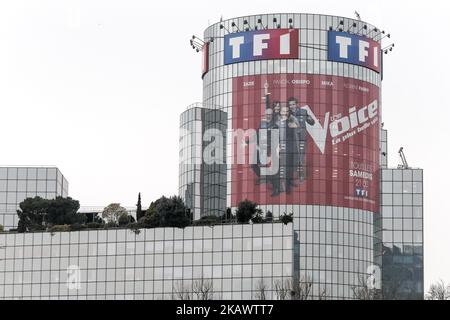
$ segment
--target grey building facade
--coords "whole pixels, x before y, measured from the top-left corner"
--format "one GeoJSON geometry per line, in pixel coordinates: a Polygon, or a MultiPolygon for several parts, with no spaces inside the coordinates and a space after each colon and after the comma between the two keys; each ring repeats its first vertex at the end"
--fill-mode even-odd
{"type": "Polygon", "coordinates": [[[281,288],[293,278],[293,224],[270,223],[254,225],[228,225],[200,227],[144,229],[137,233],[127,229],[97,230],[74,232],[41,232],[21,234],[9,233],[0,233],[0,299],[78,299],[82,300],[167,299],[184,300],[205,298],[198,290],[208,289],[208,299],[258,299],[263,292],[266,299],[280,299],[281,288]]]}
{"type": "Polygon", "coordinates": [[[388,299],[406,299],[419,300],[424,298],[424,240],[423,185],[423,169],[405,169],[382,169],[382,186],[381,190],[382,206],[382,278],[383,298],[388,299]]]}
{"type": "Polygon", "coordinates": [[[59,196],[68,197],[68,182],[59,169],[55,167],[12,167],[0,167],[0,223],[7,230],[17,227],[18,221],[17,210],[21,202],[27,198],[32,197],[39,196],[45,199],[53,199],[59,196]]]}
{"type": "MultiPolygon", "coordinates": [[[[190,106],[180,115],[180,152],[179,175],[179,196],[184,200],[187,207],[191,210],[192,214],[193,220],[197,220],[204,216],[219,216],[225,214],[226,202],[226,165],[223,163],[208,163],[205,159],[204,154],[208,152],[208,145],[215,142],[214,137],[218,135],[224,137],[226,134],[226,113],[220,110],[212,108],[199,103],[190,106]]],[[[222,147],[223,154],[225,151],[225,144],[222,147]]]]}
{"type": "Polygon", "coordinates": [[[380,191],[381,213],[374,221],[374,243],[375,263],[381,268],[382,298],[390,300],[424,300],[424,184],[423,169],[409,167],[405,162],[395,168],[388,168],[388,131],[382,128],[381,137],[381,178],[380,191]]]}

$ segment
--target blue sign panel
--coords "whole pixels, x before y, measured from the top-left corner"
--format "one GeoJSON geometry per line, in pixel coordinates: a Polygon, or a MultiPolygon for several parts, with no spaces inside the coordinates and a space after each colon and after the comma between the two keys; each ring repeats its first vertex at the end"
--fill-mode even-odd
{"type": "Polygon", "coordinates": [[[363,66],[371,69],[379,73],[381,70],[381,49],[379,43],[369,38],[360,35],[350,34],[345,32],[329,31],[328,34],[328,60],[330,61],[341,62],[363,66]]]}
{"type": "Polygon", "coordinates": [[[240,62],[259,60],[282,59],[298,59],[299,55],[299,29],[276,29],[274,30],[265,30],[251,31],[227,34],[224,38],[224,64],[230,64],[240,62]]]}

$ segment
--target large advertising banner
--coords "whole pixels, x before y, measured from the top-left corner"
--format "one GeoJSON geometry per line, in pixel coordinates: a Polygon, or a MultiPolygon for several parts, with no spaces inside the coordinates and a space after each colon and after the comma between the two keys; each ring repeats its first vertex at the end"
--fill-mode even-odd
{"type": "Polygon", "coordinates": [[[286,204],[291,205],[323,205],[353,208],[379,212],[379,137],[381,108],[378,87],[369,83],[348,78],[333,76],[297,74],[248,76],[233,78],[233,95],[232,118],[233,133],[231,202],[233,207],[243,200],[247,199],[262,205],[286,204]]]}

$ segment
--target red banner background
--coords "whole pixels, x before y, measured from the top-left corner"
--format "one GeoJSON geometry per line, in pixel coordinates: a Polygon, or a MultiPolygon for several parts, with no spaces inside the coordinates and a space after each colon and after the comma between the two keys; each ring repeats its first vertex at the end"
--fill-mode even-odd
{"type": "MultiPolygon", "coordinates": [[[[232,129],[258,129],[265,112],[264,86],[267,82],[271,102],[276,101],[287,102],[290,97],[298,98],[300,108],[307,104],[323,128],[327,115],[330,123],[349,116],[349,109],[355,106],[357,111],[376,101],[378,103],[377,116],[369,120],[370,126],[358,132],[362,124],[350,131],[355,130],[355,134],[344,141],[334,144],[329,127],[327,131],[325,148],[323,153],[311,135],[307,134],[306,163],[306,180],[302,183],[296,182],[290,193],[283,192],[273,197],[273,187],[268,183],[256,184],[257,176],[249,163],[232,165],[231,205],[235,207],[241,201],[247,199],[262,205],[324,205],[362,209],[375,212],[379,212],[379,139],[381,106],[378,87],[369,83],[348,78],[331,76],[295,74],[250,76],[233,78],[232,129]],[[350,176],[350,171],[371,173],[372,179],[350,176]]],[[[233,151],[237,147],[234,140],[233,151]]],[[[245,149],[247,156],[249,148],[245,149]]]]}

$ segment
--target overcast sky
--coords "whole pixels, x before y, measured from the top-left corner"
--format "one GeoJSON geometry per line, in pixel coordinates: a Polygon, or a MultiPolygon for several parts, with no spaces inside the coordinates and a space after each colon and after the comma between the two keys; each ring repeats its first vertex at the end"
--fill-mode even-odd
{"type": "Polygon", "coordinates": [[[440,278],[450,282],[450,205],[448,193],[449,169],[450,108],[446,94],[450,92],[449,40],[450,4],[446,1],[368,1],[282,1],[163,1],[97,0],[75,1],[15,1],[0,2],[0,165],[57,165],[69,180],[71,196],[81,201],[82,206],[104,206],[112,202],[120,202],[126,206],[134,206],[140,191],[146,205],[160,196],[176,194],[178,186],[178,137],[179,115],[189,104],[202,100],[201,57],[188,46],[192,33],[201,36],[208,25],[221,19],[251,14],[282,12],[320,13],[353,17],[356,9],[363,19],[391,33],[396,49],[385,58],[383,89],[383,120],[389,132],[390,166],[399,164],[398,149],[403,146],[410,166],[425,168],[425,286],[440,278]]]}

